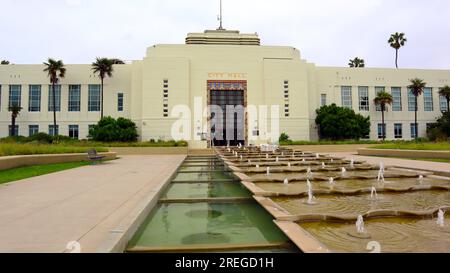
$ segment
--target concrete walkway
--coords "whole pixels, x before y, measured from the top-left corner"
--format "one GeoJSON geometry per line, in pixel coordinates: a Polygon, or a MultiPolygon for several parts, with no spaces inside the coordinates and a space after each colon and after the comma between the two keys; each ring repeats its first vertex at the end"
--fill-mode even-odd
{"type": "Polygon", "coordinates": [[[387,166],[394,166],[398,167],[415,169],[420,170],[426,170],[439,173],[447,173],[450,177],[450,163],[444,163],[423,161],[402,159],[396,158],[377,157],[365,156],[360,156],[355,153],[332,153],[331,155],[338,157],[344,157],[348,159],[354,158],[354,159],[367,162],[370,164],[379,165],[381,161],[387,166]]]}
{"type": "Polygon", "coordinates": [[[99,245],[104,241],[110,230],[114,229],[120,222],[139,202],[145,196],[156,193],[151,191],[167,181],[185,158],[182,154],[172,156],[125,156],[118,160],[95,166],[89,166],[20,181],[0,186],[0,252],[64,252],[68,242],[77,241],[81,243],[82,252],[95,252],[99,245]]]}

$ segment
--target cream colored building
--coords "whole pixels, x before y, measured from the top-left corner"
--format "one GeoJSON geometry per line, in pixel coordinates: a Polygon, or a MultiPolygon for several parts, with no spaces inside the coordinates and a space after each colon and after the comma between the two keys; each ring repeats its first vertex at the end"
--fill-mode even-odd
{"type": "MultiPolygon", "coordinates": [[[[319,67],[302,59],[299,49],[286,46],[261,46],[257,34],[241,34],[236,31],[217,30],[189,34],[184,45],[156,45],[149,48],[143,60],[137,60],[125,65],[115,65],[114,77],[105,80],[105,115],[130,118],[136,122],[142,140],[159,139],[173,139],[172,128],[179,118],[171,113],[177,105],[186,105],[194,112],[196,98],[201,100],[204,108],[211,103],[213,91],[218,90],[215,94],[220,97],[220,91],[240,91],[237,103],[246,106],[279,106],[280,132],[286,132],[293,140],[316,140],[318,136],[315,121],[315,112],[321,105],[335,103],[340,106],[351,107],[357,112],[371,117],[372,127],[370,139],[379,139],[379,124],[381,120],[381,112],[377,112],[373,100],[379,90],[384,89],[394,95],[395,102],[386,115],[388,139],[412,139],[414,116],[409,100],[407,88],[410,79],[417,77],[426,80],[428,88],[419,101],[419,136],[425,136],[427,124],[434,122],[447,105],[438,93],[440,87],[450,84],[450,71],[436,70],[319,67]]],[[[11,102],[20,103],[23,109],[17,121],[19,134],[27,136],[38,131],[48,133],[53,122],[53,114],[49,106],[49,80],[43,70],[43,65],[0,65],[1,100],[0,105],[0,137],[8,136],[11,117],[7,107],[11,102]]],[[[99,121],[99,79],[91,72],[91,65],[82,65],[67,65],[67,76],[61,80],[60,107],[57,116],[59,134],[86,139],[88,134],[89,126],[99,121]]],[[[192,123],[190,147],[206,147],[209,143],[200,137],[201,133],[209,133],[207,114],[198,119],[193,113],[186,118],[192,123]]],[[[258,135],[261,139],[253,143],[267,142],[266,129],[260,125],[261,120],[247,117],[241,119],[245,127],[245,142],[258,135]]]]}

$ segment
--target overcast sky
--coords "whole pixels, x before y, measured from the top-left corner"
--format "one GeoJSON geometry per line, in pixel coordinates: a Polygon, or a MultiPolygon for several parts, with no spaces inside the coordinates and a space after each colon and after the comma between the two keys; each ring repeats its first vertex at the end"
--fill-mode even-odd
{"type": "MultiPolygon", "coordinates": [[[[347,66],[349,59],[358,56],[364,58],[368,67],[394,67],[394,50],[388,46],[387,41],[392,32],[405,32],[409,41],[400,53],[399,66],[407,68],[427,68],[450,69],[450,1],[446,0],[224,0],[224,27],[251,33],[258,32],[263,45],[287,45],[300,49],[303,58],[320,66],[347,66]]],[[[182,44],[188,32],[197,32],[218,27],[219,0],[11,0],[0,0],[0,59],[6,59],[18,64],[29,63],[40,63],[48,57],[61,58],[66,63],[91,63],[95,57],[115,57],[127,60],[143,59],[147,47],[161,43],[173,43],[182,44]]]]}

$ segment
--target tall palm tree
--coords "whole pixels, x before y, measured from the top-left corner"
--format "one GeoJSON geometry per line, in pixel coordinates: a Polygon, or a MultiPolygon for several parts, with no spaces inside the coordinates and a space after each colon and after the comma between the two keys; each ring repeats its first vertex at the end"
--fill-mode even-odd
{"type": "Polygon", "coordinates": [[[56,117],[56,91],[55,93],[56,84],[58,84],[60,79],[64,78],[66,74],[66,69],[62,60],[57,61],[51,58],[49,58],[47,62],[44,62],[45,68],[43,71],[48,73],[48,77],[50,78],[50,82],[52,86],[53,111],[53,129],[53,135],[56,136],[56,131],[57,126],[56,117]]]}
{"type": "Polygon", "coordinates": [[[94,73],[94,74],[98,74],[98,75],[101,80],[101,119],[103,119],[104,113],[103,104],[104,106],[104,80],[107,76],[112,78],[113,74],[113,66],[115,62],[119,61],[118,59],[98,58],[97,57],[96,62],[95,61],[92,65],[92,69],[94,73]]]}
{"type": "Polygon", "coordinates": [[[365,67],[365,63],[364,59],[361,59],[357,57],[355,58],[350,60],[349,63],[349,67],[354,68],[363,68],[365,67]]]}
{"type": "Polygon", "coordinates": [[[388,42],[392,48],[394,48],[396,51],[396,57],[395,62],[397,70],[398,68],[398,57],[399,49],[405,45],[407,41],[407,40],[404,33],[400,33],[396,32],[394,35],[393,33],[388,41],[388,42]]]}
{"type": "Polygon", "coordinates": [[[439,92],[439,94],[447,100],[447,112],[450,112],[450,86],[447,85],[443,87],[439,92]]]}
{"type": "Polygon", "coordinates": [[[408,87],[412,93],[415,97],[415,131],[416,129],[415,135],[417,141],[418,135],[418,124],[417,120],[418,106],[418,98],[424,91],[425,86],[426,88],[426,84],[423,80],[417,78],[410,80],[411,84],[408,87]]]}
{"type": "Polygon", "coordinates": [[[23,108],[17,105],[12,105],[9,107],[9,111],[11,112],[11,128],[10,135],[12,136],[16,136],[15,133],[16,120],[19,115],[21,110],[23,108]]]}
{"type": "Polygon", "coordinates": [[[393,99],[392,95],[383,90],[384,91],[379,92],[374,100],[374,102],[376,105],[381,107],[382,115],[383,136],[383,142],[386,138],[386,132],[385,115],[386,107],[387,105],[391,105],[393,103],[393,99]]]}
{"type": "Polygon", "coordinates": [[[0,65],[9,65],[10,63],[10,62],[6,60],[2,60],[0,63],[0,65]]]}

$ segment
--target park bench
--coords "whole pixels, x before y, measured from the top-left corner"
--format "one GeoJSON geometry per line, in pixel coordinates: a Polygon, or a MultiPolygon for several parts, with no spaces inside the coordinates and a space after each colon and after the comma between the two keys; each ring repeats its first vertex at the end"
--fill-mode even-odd
{"type": "Polygon", "coordinates": [[[99,155],[95,149],[92,149],[87,152],[88,154],[88,158],[90,162],[93,162],[93,164],[100,163],[101,163],[105,156],[99,155]]]}

